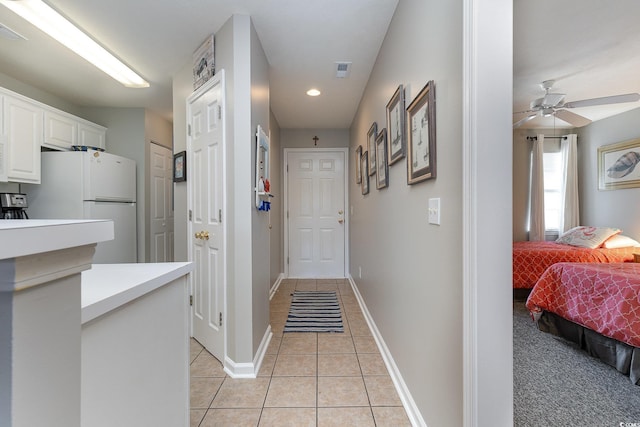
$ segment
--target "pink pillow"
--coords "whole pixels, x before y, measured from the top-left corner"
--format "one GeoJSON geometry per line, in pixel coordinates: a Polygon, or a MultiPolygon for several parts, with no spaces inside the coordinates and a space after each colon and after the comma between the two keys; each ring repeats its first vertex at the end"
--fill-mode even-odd
{"type": "Polygon", "coordinates": [[[622,231],[616,228],[600,227],[578,226],[569,230],[560,236],[555,242],[580,247],[584,247],[594,249],[599,247],[608,239],[614,235],[618,234],[622,231]]]}
{"type": "Polygon", "coordinates": [[[602,246],[607,249],[611,249],[640,246],[640,242],[637,241],[627,236],[620,234],[618,234],[611,237],[604,242],[602,246]]]}

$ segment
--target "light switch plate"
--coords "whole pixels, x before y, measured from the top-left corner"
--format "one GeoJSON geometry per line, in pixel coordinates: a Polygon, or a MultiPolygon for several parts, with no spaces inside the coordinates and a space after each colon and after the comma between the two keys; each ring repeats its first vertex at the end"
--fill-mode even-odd
{"type": "Polygon", "coordinates": [[[440,225],[440,198],[430,198],[428,204],[428,223],[433,224],[440,225]]]}

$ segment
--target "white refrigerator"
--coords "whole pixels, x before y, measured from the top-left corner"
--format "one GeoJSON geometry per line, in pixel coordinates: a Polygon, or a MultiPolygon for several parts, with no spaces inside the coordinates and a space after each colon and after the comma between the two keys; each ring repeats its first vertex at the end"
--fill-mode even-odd
{"type": "Polygon", "coordinates": [[[27,195],[28,204],[27,213],[31,219],[110,219],[114,221],[114,240],[98,243],[94,257],[94,263],[137,263],[136,190],[136,164],[133,160],[101,151],[88,150],[86,151],[60,151],[42,152],[41,174],[41,185],[29,184],[21,187],[27,195]]]}

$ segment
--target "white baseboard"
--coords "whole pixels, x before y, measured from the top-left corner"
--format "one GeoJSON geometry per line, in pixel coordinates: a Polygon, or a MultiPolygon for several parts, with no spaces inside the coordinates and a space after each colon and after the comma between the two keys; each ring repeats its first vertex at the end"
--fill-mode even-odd
{"type": "Polygon", "coordinates": [[[225,357],[224,370],[231,378],[256,378],[261,366],[269,344],[273,335],[269,324],[254,358],[252,363],[236,363],[228,357],[225,357]]]}
{"type": "Polygon", "coordinates": [[[272,286],[271,285],[269,296],[269,300],[271,300],[278,289],[281,283],[284,278],[284,274],[282,273],[281,272],[272,286]]]}
{"type": "Polygon", "coordinates": [[[352,276],[350,274],[348,279],[365,318],[376,342],[391,378],[412,426],[422,426],[426,427],[426,423],[409,391],[391,354],[373,320],[371,316],[352,276]]]}

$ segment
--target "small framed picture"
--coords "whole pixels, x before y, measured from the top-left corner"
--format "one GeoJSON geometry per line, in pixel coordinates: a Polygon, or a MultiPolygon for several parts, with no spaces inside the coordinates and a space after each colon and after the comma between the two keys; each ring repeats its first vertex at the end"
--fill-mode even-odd
{"type": "Polygon", "coordinates": [[[186,181],[187,167],[186,154],[186,150],[178,153],[174,154],[173,169],[173,181],[176,182],[186,181]]]}
{"type": "Polygon", "coordinates": [[[407,134],[408,161],[407,162],[407,180],[408,184],[413,184],[436,177],[436,142],[435,89],[433,81],[429,81],[425,86],[418,94],[407,108],[407,122],[406,126],[407,134]]]}
{"type": "Polygon", "coordinates": [[[360,159],[361,165],[361,170],[362,174],[361,183],[361,191],[363,195],[369,194],[369,183],[368,164],[369,166],[368,157],[368,152],[364,152],[360,159]]]}
{"type": "Polygon", "coordinates": [[[376,156],[377,160],[376,175],[376,186],[378,190],[388,186],[388,170],[389,166],[388,161],[387,132],[384,128],[378,133],[376,140],[376,156]]]}
{"type": "Polygon", "coordinates": [[[403,85],[399,85],[388,103],[386,107],[388,137],[388,144],[389,166],[406,156],[405,155],[406,140],[405,123],[405,102],[403,85]]]}
{"type": "Polygon", "coordinates": [[[377,135],[377,124],[375,121],[370,128],[367,134],[367,145],[369,156],[369,162],[368,175],[373,175],[376,171],[375,142],[377,135]]]}
{"type": "Polygon", "coordinates": [[[361,163],[362,151],[362,146],[360,145],[356,148],[355,155],[355,162],[356,184],[360,184],[362,179],[361,163]]]}

